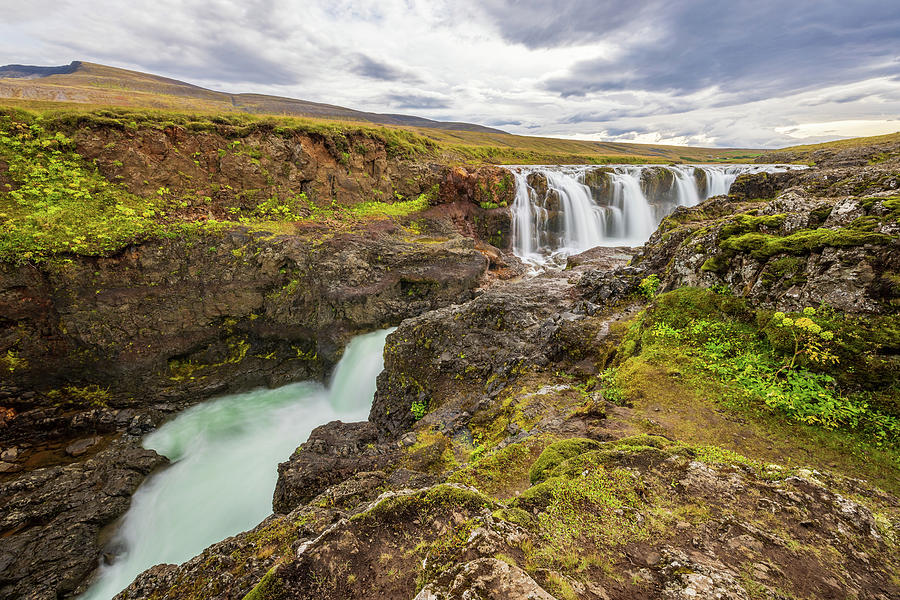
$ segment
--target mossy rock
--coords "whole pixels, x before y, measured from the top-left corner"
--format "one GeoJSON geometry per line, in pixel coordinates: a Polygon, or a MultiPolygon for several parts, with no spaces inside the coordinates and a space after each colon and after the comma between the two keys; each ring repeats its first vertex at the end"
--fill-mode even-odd
{"type": "Polygon", "coordinates": [[[566,479],[561,477],[551,477],[525,490],[510,503],[510,507],[522,509],[527,512],[537,508],[541,508],[549,504],[552,500],[553,490],[556,489],[559,482],[566,481],[566,479]]]}
{"type": "Polygon", "coordinates": [[[536,484],[544,480],[548,472],[561,463],[568,459],[588,451],[602,448],[602,443],[584,438],[572,438],[553,443],[547,447],[533,464],[529,472],[529,477],[532,484],[536,484]]]}
{"type": "Polygon", "coordinates": [[[821,250],[827,247],[850,247],[870,244],[877,245],[892,242],[892,236],[876,233],[860,228],[828,229],[826,228],[801,230],[786,236],[769,235],[763,233],[751,232],[724,239],[720,242],[720,248],[729,253],[748,253],[758,260],[766,260],[778,254],[786,254],[800,256],[821,250]]]}
{"type": "Polygon", "coordinates": [[[243,600],[276,600],[285,597],[284,593],[275,576],[275,569],[274,567],[266,573],[255,587],[244,596],[243,600]]]}
{"type": "Polygon", "coordinates": [[[533,525],[533,519],[531,514],[527,511],[517,507],[513,506],[506,508],[499,509],[492,514],[492,517],[515,524],[527,529],[533,525]]]}

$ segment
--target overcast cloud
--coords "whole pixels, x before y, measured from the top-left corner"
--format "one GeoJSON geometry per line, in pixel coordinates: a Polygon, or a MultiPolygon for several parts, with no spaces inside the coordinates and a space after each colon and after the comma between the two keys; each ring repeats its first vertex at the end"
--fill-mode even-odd
{"type": "Polygon", "coordinates": [[[375,2],[268,0],[167,0],[123,2],[108,0],[0,0],[0,63],[56,65],[82,60],[147,71],[223,91],[271,93],[377,112],[405,112],[439,120],[468,121],[500,127],[512,133],[606,140],[749,147],[769,147],[900,130],[900,6],[891,1],[770,0],[740,1],[631,0],[627,2],[507,0],[453,1],[382,0],[375,2]]]}

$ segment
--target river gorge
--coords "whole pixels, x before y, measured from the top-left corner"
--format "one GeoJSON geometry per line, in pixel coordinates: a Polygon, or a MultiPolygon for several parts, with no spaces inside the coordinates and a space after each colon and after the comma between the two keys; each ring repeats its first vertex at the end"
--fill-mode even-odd
{"type": "Polygon", "coordinates": [[[881,146],[814,156],[763,155],[754,164],[467,165],[407,155],[370,136],[213,125],[198,131],[169,125],[125,127],[64,122],[59,133],[104,177],[138,197],[162,198],[187,229],[150,234],[109,253],[66,252],[50,261],[0,264],[0,327],[3,343],[2,509],[0,598],[118,600],[173,598],[283,599],[394,598],[441,600],[465,598],[689,598],[714,590],[724,598],[746,600],[754,590],[808,597],[890,598],[897,588],[889,573],[897,566],[894,386],[900,354],[894,335],[899,271],[896,149],[881,146]],[[836,358],[822,368],[785,366],[787,328],[803,320],[836,358]],[[830,400],[800,407],[801,380],[830,400]]]}

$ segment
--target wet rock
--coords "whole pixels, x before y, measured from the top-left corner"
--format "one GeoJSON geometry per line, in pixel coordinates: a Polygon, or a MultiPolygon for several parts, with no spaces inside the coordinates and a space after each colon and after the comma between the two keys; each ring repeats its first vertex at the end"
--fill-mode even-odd
{"type": "Polygon", "coordinates": [[[349,423],[335,421],[314,429],[308,440],[294,452],[290,459],[278,466],[278,477],[273,500],[273,508],[276,513],[287,513],[302,503],[309,501],[330,486],[345,480],[359,472],[374,471],[388,465],[396,458],[397,448],[392,445],[379,443],[376,427],[371,422],[349,423]]]}
{"type": "Polygon", "coordinates": [[[671,169],[664,167],[649,167],[641,171],[640,180],[640,186],[645,196],[649,202],[664,204],[671,203],[676,201],[677,191],[675,184],[675,176],[671,169]]]}
{"type": "Polygon", "coordinates": [[[66,447],[66,453],[73,457],[77,457],[83,455],[94,446],[98,444],[101,440],[101,437],[94,437],[81,439],[73,443],[66,447]]]}
{"type": "Polygon", "coordinates": [[[165,458],[136,444],[116,443],[86,461],[34,470],[0,483],[0,550],[0,598],[61,597],[72,593],[97,565],[102,553],[98,537],[101,528],[111,523],[128,509],[131,494],[151,471],[167,462],[165,458]]]}

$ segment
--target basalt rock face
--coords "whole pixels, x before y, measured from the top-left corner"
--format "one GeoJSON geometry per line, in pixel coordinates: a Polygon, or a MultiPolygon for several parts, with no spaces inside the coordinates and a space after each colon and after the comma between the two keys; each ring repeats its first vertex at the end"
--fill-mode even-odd
{"type": "Polygon", "coordinates": [[[457,410],[470,412],[485,392],[485,383],[519,368],[534,365],[545,366],[548,362],[547,354],[553,352],[552,337],[559,332],[561,322],[572,319],[572,314],[560,314],[565,306],[572,305],[571,273],[557,273],[492,288],[468,303],[450,306],[404,322],[398,330],[389,336],[385,348],[385,369],[378,379],[378,387],[369,419],[384,438],[393,439],[410,429],[415,421],[410,408],[416,402],[435,410],[445,397],[468,399],[457,410]]]}
{"type": "Polygon", "coordinates": [[[429,243],[405,242],[385,231],[335,235],[316,231],[300,235],[267,236],[236,230],[220,236],[201,237],[195,240],[146,243],[111,258],[78,259],[55,266],[23,268],[0,266],[0,308],[6,347],[14,347],[21,362],[13,368],[11,380],[37,390],[89,383],[111,388],[110,401],[120,405],[141,405],[147,396],[179,400],[190,394],[196,398],[237,389],[319,377],[335,363],[345,342],[356,333],[383,327],[470,294],[487,268],[487,259],[475,250],[473,240],[457,237],[429,243]]]}
{"type": "Polygon", "coordinates": [[[349,478],[358,472],[373,471],[389,465],[398,459],[395,445],[379,443],[377,428],[369,422],[347,424],[336,421],[317,428],[311,433],[309,439],[298,448],[288,461],[280,464],[278,469],[279,475],[273,498],[273,508],[276,513],[286,514],[301,504],[308,502],[328,488],[349,478]]]}
{"type": "Polygon", "coordinates": [[[38,469],[17,478],[0,482],[0,589],[0,598],[53,599],[71,594],[88,574],[98,566],[101,555],[97,540],[101,528],[111,523],[128,509],[131,495],[148,473],[168,461],[151,450],[144,450],[132,437],[132,441],[116,441],[86,461],[38,469]]]}
{"type": "Polygon", "coordinates": [[[896,277],[900,269],[900,202],[892,192],[884,192],[839,198],[815,195],[800,186],[781,192],[772,202],[744,201],[740,197],[716,198],[690,209],[680,208],[665,221],[635,258],[635,264],[662,273],[663,289],[690,286],[727,285],[737,294],[751,298],[759,304],[782,310],[796,310],[823,303],[849,313],[863,314],[884,313],[893,310],[900,298],[896,277]]]}

